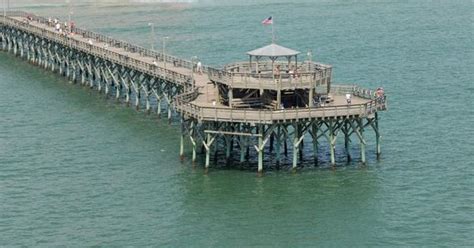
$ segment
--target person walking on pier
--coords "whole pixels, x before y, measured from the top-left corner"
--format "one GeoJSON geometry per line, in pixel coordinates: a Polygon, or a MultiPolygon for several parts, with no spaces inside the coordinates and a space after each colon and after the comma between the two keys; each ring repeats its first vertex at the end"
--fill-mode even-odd
{"type": "Polygon", "coordinates": [[[55,25],[55,31],[59,32],[60,30],[60,25],[61,24],[57,23],[55,25]]]}
{"type": "Polygon", "coordinates": [[[349,93],[348,94],[347,92],[346,97],[347,104],[351,104],[352,95],[349,93]]]}
{"type": "Polygon", "coordinates": [[[280,65],[276,65],[276,66],[273,71],[273,75],[275,80],[279,80],[280,78],[281,69],[280,71],[280,65]]]}
{"type": "Polygon", "coordinates": [[[198,73],[201,75],[202,75],[202,65],[201,61],[198,61],[197,65],[197,69],[196,67],[198,73]]]}
{"type": "Polygon", "coordinates": [[[74,32],[75,24],[72,20],[70,23],[70,33],[73,33],[74,32]]]}

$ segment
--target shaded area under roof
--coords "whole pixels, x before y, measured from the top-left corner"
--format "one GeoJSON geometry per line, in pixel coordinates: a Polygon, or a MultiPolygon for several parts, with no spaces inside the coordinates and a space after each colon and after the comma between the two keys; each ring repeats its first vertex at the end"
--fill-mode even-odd
{"type": "Polygon", "coordinates": [[[272,44],[263,47],[247,52],[248,55],[262,57],[271,57],[290,56],[294,56],[300,53],[300,52],[272,43],[272,44]]]}

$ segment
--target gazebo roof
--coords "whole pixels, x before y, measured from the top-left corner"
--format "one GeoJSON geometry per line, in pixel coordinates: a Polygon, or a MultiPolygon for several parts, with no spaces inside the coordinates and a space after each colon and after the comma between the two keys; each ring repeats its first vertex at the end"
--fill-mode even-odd
{"type": "Polygon", "coordinates": [[[272,43],[272,44],[263,47],[247,52],[247,54],[252,56],[267,57],[294,56],[300,53],[300,52],[272,43]]]}

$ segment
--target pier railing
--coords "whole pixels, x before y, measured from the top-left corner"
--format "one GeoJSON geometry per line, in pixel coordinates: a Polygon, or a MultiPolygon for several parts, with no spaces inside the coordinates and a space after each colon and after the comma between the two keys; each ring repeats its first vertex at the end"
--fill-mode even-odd
{"type": "Polygon", "coordinates": [[[347,93],[367,99],[375,99],[377,98],[376,91],[367,89],[365,89],[357,85],[333,85],[330,90],[330,94],[331,93],[338,95],[343,95],[347,93]]]}
{"type": "MultiPolygon", "coordinates": [[[[193,88],[194,86],[190,76],[156,66],[151,63],[147,62],[117,53],[109,49],[95,45],[88,44],[87,42],[80,41],[71,37],[60,34],[58,32],[50,31],[46,29],[34,26],[29,23],[10,18],[6,18],[5,24],[14,26],[16,28],[35,34],[53,41],[78,50],[83,51],[113,62],[124,65],[138,71],[174,82],[187,88],[193,88]]],[[[33,20],[42,23],[47,22],[46,18],[38,17],[34,17],[30,16],[33,20]]]]}
{"type": "MultiPolygon", "coordinates": [[[[189,60],[187,60],[174,56],[149,49],[121,40],[91,31],[83,29],[79,27],[75,27],[72,31],[77,35],[81,35],[85,38],[90,38],[100,42],[106,43],[110,46],[121,48],[127,51],[131,52],[138,53],[143,56],[146,56],[154,58],[158,61],[165,61],[179,67],[190,69],[196,69],[196,63],[189,60]]],[[[21,17],[25,18],[29,17],[33,21],[35,21],[44,24],[48,24],[49,19],[22,11],[9,11],[6,16],[13,17],[21,17]]],[[[203,65],[201,69],[205,72],[209,71],[210,66],[203,65]]]]}
{"type": "MultiPolygon", "coordinates": [[[[377,111],[386,109],[386,97],[373,99],[368,102],[361,104],[349,104],[329,106],[319,107],[295,108],[278,110],[262,109],[239,109],[222,106],[202,106],[192,103],[198,96],[197,92],[183,94],[176,97],[175,106],[178,111],[186,115],[200,120],[209,121],[227,121],[232,122],[257,123],[291,122],[291,121],[331,118],[355,116],[369,116],[377,111]]],[[[339,89],[349,89],[344,86],[339,89]]]]}
{"type": "Polygon", "coordinates": [[[249,88],[253,89],[284,90],[299,88],[310,88],[318,86],[320,84],[327,82],[323,80],[330,80],[331,74],[331,67],[324,70],[312,72],[303,72],[289,73],[283,72],[275,78],[272,73],[266,73],[232,72],[210,68],[208,68],[208,74],[211,81],[225,84],[233,88],[249,88]]]}
{"type": "Polygon", "coordinates": [[[257,72],[255,71],[264,72],[269,72],[273,71],[274,67],[279,66],[281,72],[289,71],[295,69],[300,72],[317,72],[332,68],[331,66],[316,62],[305,61],[300,63],[296,66],[296,63],[291,63],[279,61],[271,62],[267,61],[259,62],[254,62],[250,63],[241,61],[243,62],[236,62],[228,64],[224,66],[224,70],[230,72],[257,72]]]}

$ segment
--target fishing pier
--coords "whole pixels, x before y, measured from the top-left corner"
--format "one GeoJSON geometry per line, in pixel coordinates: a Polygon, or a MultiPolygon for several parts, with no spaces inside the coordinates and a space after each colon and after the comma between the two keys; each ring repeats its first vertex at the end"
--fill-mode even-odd
{"type": "Polygon", "coordinates": [[[264,166],[264,156],[270,156],[269,166],[281,164],[284,157],[291,156],[291,168],[296,168],[303,158],[303,147],[306,141],[312,144],[314,162],[317,163],[321,145],[328,147],[330,164],[336,165],[336,144],[338,137],[344,139],[344,151],[348,161],[352,159],[351,148],[352,140],[357,140],[360,163],[367,163],[365,131],[375,131],[375,153],[379,158],[381,151],[378,113],[387,109],[386,97],[382,89],[370,90],[354,85],[332,85],[332,66],[308,60],[298,61],[299,52],[273,43],[246,53],[245,60],[226,65],[222,69],[199,65],[194,61],[182,59],[72,26],[66,32],[58,32],[49,19],[22,12],[8,12],[0,21],[0,50],[11,53],[45,69],[55,72],[75,83],[82,84],[147,112],[154,112],[161,117],[165,116],[170,121],[179,119],[181,124],[180,157],[184,158],[186,143],[191,149],[191,160],[196,163],[198,151],[203,153],[206,169],[211,165],[211,157],[221,156],[228,161],[237,161],[244,163],[252,159],[251,154],[256,153],[257,170],[262,173],[264,166]]]}

